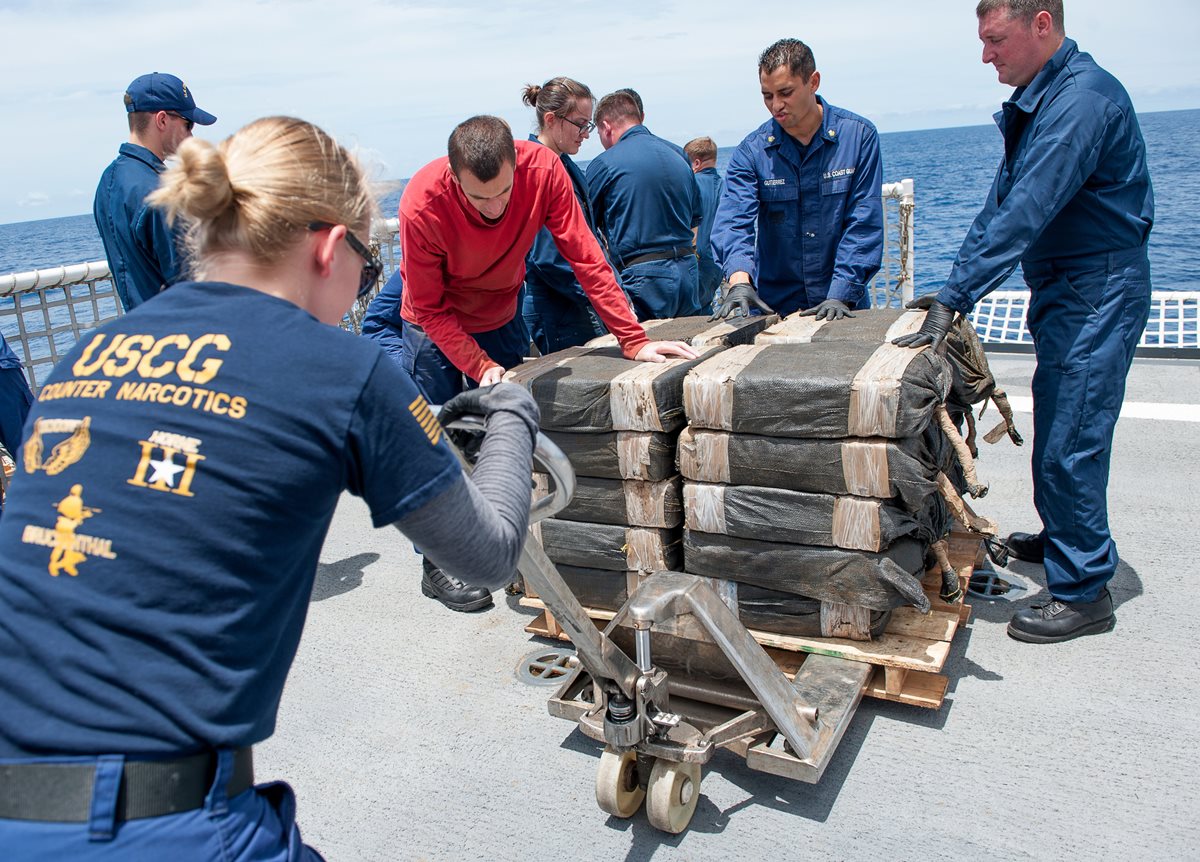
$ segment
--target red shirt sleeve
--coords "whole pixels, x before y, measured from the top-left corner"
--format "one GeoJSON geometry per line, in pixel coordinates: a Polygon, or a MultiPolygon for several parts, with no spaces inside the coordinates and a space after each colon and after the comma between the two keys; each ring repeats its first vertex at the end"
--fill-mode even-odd
{"type": "Polygon", "coordinates": [[[456,367],[477,382],[489,367],[496,365],[465,330],[447,301],[444,288],[446,276],[445,252],[424,233],[425,225],[401,211],[400,236],[405,303],[427,335],[456,367]]]}
{"type": "Polygon", "coordinates": [[[625,356],[632,359],[649,340],[644,329],[636,319],[594,235],[589,228],[576,198],[569,177],[559,161],[555,158],[555,169],[547,173],[551,185],[546,223],[561,254],[571,265],[579,282],[604,324],[617,339],[625,356]]]}

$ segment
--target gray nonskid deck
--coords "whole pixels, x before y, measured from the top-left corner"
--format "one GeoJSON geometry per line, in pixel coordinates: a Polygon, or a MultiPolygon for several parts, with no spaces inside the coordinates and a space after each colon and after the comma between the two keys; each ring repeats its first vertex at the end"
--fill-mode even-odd
{"type": "MultiPolygon", "coordinates": [[[[526,686],[514,677],[517,660],[540,644],[520,630],[534,613],[497,594],[498,608],[473,615],[453,613],[419,594],[419,560],[394,529],[372,530],[362,502],[345,496],[326,543],[304,639],[284,695],[277,734],[257,749],[259,780],[286,779],[297,789],[301,834],[331,860],[786,859],[1014,859],[1173,858],[1194,854],[1200,845],[1196,772],[1200,739],[1194,669],[1198,663],[1196,569],[1191,547],[1200,514],[1198,423],[1122,418],[1116,432],[1109,512],[1123,562],[1111,586],[1118,608],[1114,632],[1054,646],[1025,645],[1007,638],[1004,629],[1015,605],[972,598],[973,622],[956,640],[945,671],[951,680],[946,704],[937,712],[872,700],[863,701],[821,783],[813,786],[753,771],[737,756],[721,752],[703,773],[702,797],[688,831],[673,837],[651,828],[642,812],[625,822],[598,810],[592,791],[600,746],[545,711],[551,689],[526,686]]],[[[1009,531],[1036,528],[1028,470],[1029,444],[1018,450],[1005,440],[981,454],[980,473],[992,492],[975,506],[1009,531]]],[[[1200,362],[1138,361],[1130,380],[1127,402],[1200,404],[1200,362]]],[[[1031,357],[992,356],[993,370],[1010,395],[1028,396],[1031,357]]],[[[1016,606],[1026,605],[1041,591],[1041,567],[1014,562],[1012,579],[1030,587],[1016,606]]],[[[1017,426],[1031,440],[1031,415],[1020,412],[1017,426]]]]}

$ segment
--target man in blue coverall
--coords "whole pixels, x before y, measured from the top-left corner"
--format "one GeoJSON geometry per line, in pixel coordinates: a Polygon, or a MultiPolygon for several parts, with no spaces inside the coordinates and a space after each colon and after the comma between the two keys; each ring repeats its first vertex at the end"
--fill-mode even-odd
{"type": "Polygon", "coordinates": [[[772,117],[740,143],[726,169],[725,187],[712,232],[713,250],[729,285],[717,316],[726,317],[736,308],[747,314],[751,305],[786,316],[802,309],[820,319],[854,316],[849,309],[869,307],[867,284],[881,267],[883,243],[882,170],[877,130],[868,120],[827,103],[817,92],[821,81],[811,49],[798,39],[781,39],[766,49],[759,58],[759,78],[764,102],[772,117]]]}
{"type": "Polygon", "coordinates": [[[175,153],[182,141],[191,136],[194,124],[211,125],[217,118],[197,107],[191,90],[177,76],[153,72],[136,78],[123,96],[130,130],[130,140],[121,146],[118,157],[105,170],[97,187],[94,204],[94,216],[111,270],[116,291],[125,310],[131,310],[183,276],[177,236],[167,225],[163,211],[146,205],[144,198],[158,187],[160,173],[165,169],[164,159],[175,153]]]}
{"type": "Polygon", "coordinates": [[[15,459],[19,457],[18,448],[22,440],[23,425],[34,399],[23,372],[20,360],[0,333],[0,443],[15,459]]]}
{"type": "Polygon", "coordinates": [[[641,122],[641,113],[635,100],[627,92],[617,91],[602,98],[596,108],[596,128],[605,151],[590,162],[587,172],[588,193],[598,228],[605,236],[622,285],[630,297],[639,320],[671,318],[699,314],[698,265],[694,247],[695,231],[701,220],[700,194],[683,149],[650,133],[641,122]]]}
{"type": "Polygon", "coordinates": [[[716,168],[717,146],[710,137],[700,137],[689,141],[683,148],[691,164],[701,198],[702,219],[697,232],[696,243],[699,266],[699,301],[702,310],[708,310],[712,306],[722,273],[713,256],[711,241],[711,234],[716,211],[723,189],[724,183],[716,168]]]}
{"type": "Polygon", "coordinates": [[[1017,558],[1044,563],[1050,602],[1017,611],[1007,629],[1012,638],[1043,644],[1109,631],[1116,622],[1107,585],[1119,561],[1108,525],[1106,493],[1114,429],[1134,351],[1149,314],[1151,287],[1146,245],[1153,220],[1153,196],[1142,133],[1128,95],[1119,82],[1065,36],[1062,0],[982,0],[976,8],[984,62],[996,67],[1000,82],[1017,88],[995,118],[1004,137],[1004,156],[984,207],[967,234],[948,279],[929,312],[921,331],[895,341],[906,346],[940,345],[957,312],[969,313],[978,300],[1002,283],[1019,262],[1030,290],[1027,322],[1035,343],[1037,364],[1032,383],[1034,434],[1032,465],[1035,506],[1044,526],[1040,534],[1012,534],[1007,542],[1017,558]]]}

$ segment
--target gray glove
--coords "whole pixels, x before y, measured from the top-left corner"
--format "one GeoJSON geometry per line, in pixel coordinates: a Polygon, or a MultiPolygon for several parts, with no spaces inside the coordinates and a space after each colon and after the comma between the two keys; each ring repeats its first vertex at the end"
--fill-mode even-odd
{"type": "Polygon", "coordinates": [[[538,434],[540,415],[537,405],[532,396],[524,387],[513,383],[500,383],[492,386],[469,389],[454,396],[443,405],[438,418],[443,427],[466,415],[489,417],[494,413],[503,412],[514,414],[522,420],[529,429],[532,442],[538,434]]]}
{"type": "Polygon", "coordinates": [[[736,285],[731,285],[727,282],[722,282],[717,289],[724,300],[709,319],[711,321],[729,317],[735,309],[739,310],[742,317],[750,317],[750,306],[754,305],[765,314],[774,314],[773,310],[764,302],[760,298],[752,285],[748,283],[743,283],[736,285]]]}
{"type": "MultiPolygon", "coordinates": [[[[893,339],[892,343],[898,346],[916,348],[928,345],[934,352],[940,347],[955,319],[956,311],[936,300],[928,303],[927,316],[919,331],[893,339]]],[[[919,308],[922,301],[918,300],[906,306],[912,308],[919,308]]]]}
{"type": "Polygon", "coordinates": [[[854,318],[856,314],[852,313],[848,305],[838,299],[827,298],[816,306],[800,312],[800,316],[811,316],[815,315],[817,320],[838,320],[844,317],[854,318]]]}

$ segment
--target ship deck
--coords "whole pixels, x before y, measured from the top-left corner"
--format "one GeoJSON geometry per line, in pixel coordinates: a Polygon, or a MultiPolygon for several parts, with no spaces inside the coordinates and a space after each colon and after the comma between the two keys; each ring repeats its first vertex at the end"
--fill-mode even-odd
{"type": "MultiPolygon", "coordinates": [[[[1196,769],[1200,742],[1197,625],[1200,604],[1192,546],[1200,516],[1196,446],[1200,438],[1200,360],[1137,360],[1115,436],[1109,514],[1122,559],[1111,586],[1119,621],[1112,633],[1045,647],[1008,639],[1004,629],[1013,611],[1045,596],[1041,566],[1013,562],[1009,579],[1024,588],[1013,601],[970,598],[974,611],[969,627],[955,639],[945,670],[951,683],[940,711],[865,699],[820,784],[809,785],[753,771],[739,757],[723,751],[704,769],[700,803],[687,831],[674,837],[653,829],[641,811],[630,820],[611,818],[598,809],[593,796],[600,746],[545,711],[550,689],[524,685],[514,673],[520,659],[541,644],[521,629],[537,613],[498,593],[496,609],[480,614],[455,614],[419,593],[420,565],[408,542],[393,529],[373,530],[361,501],[344,497],[326,541],[303,641],[284,694],[277,733],[256,750],[258,780],[286,779],[297,789],[301,834],[331,860],[787,859],[1025,859],[1178,858],[1195,855],[1200,842],[1196,769]]],[[[981,444],[980,475],[992,489],[974,508],[998,520],[1002,532],[1037,529],[1028,466],[1032,426],[1028,403],[1033,357],[993,353],[992,370],[1013,399],[1026,447],[981,444]]]]}

